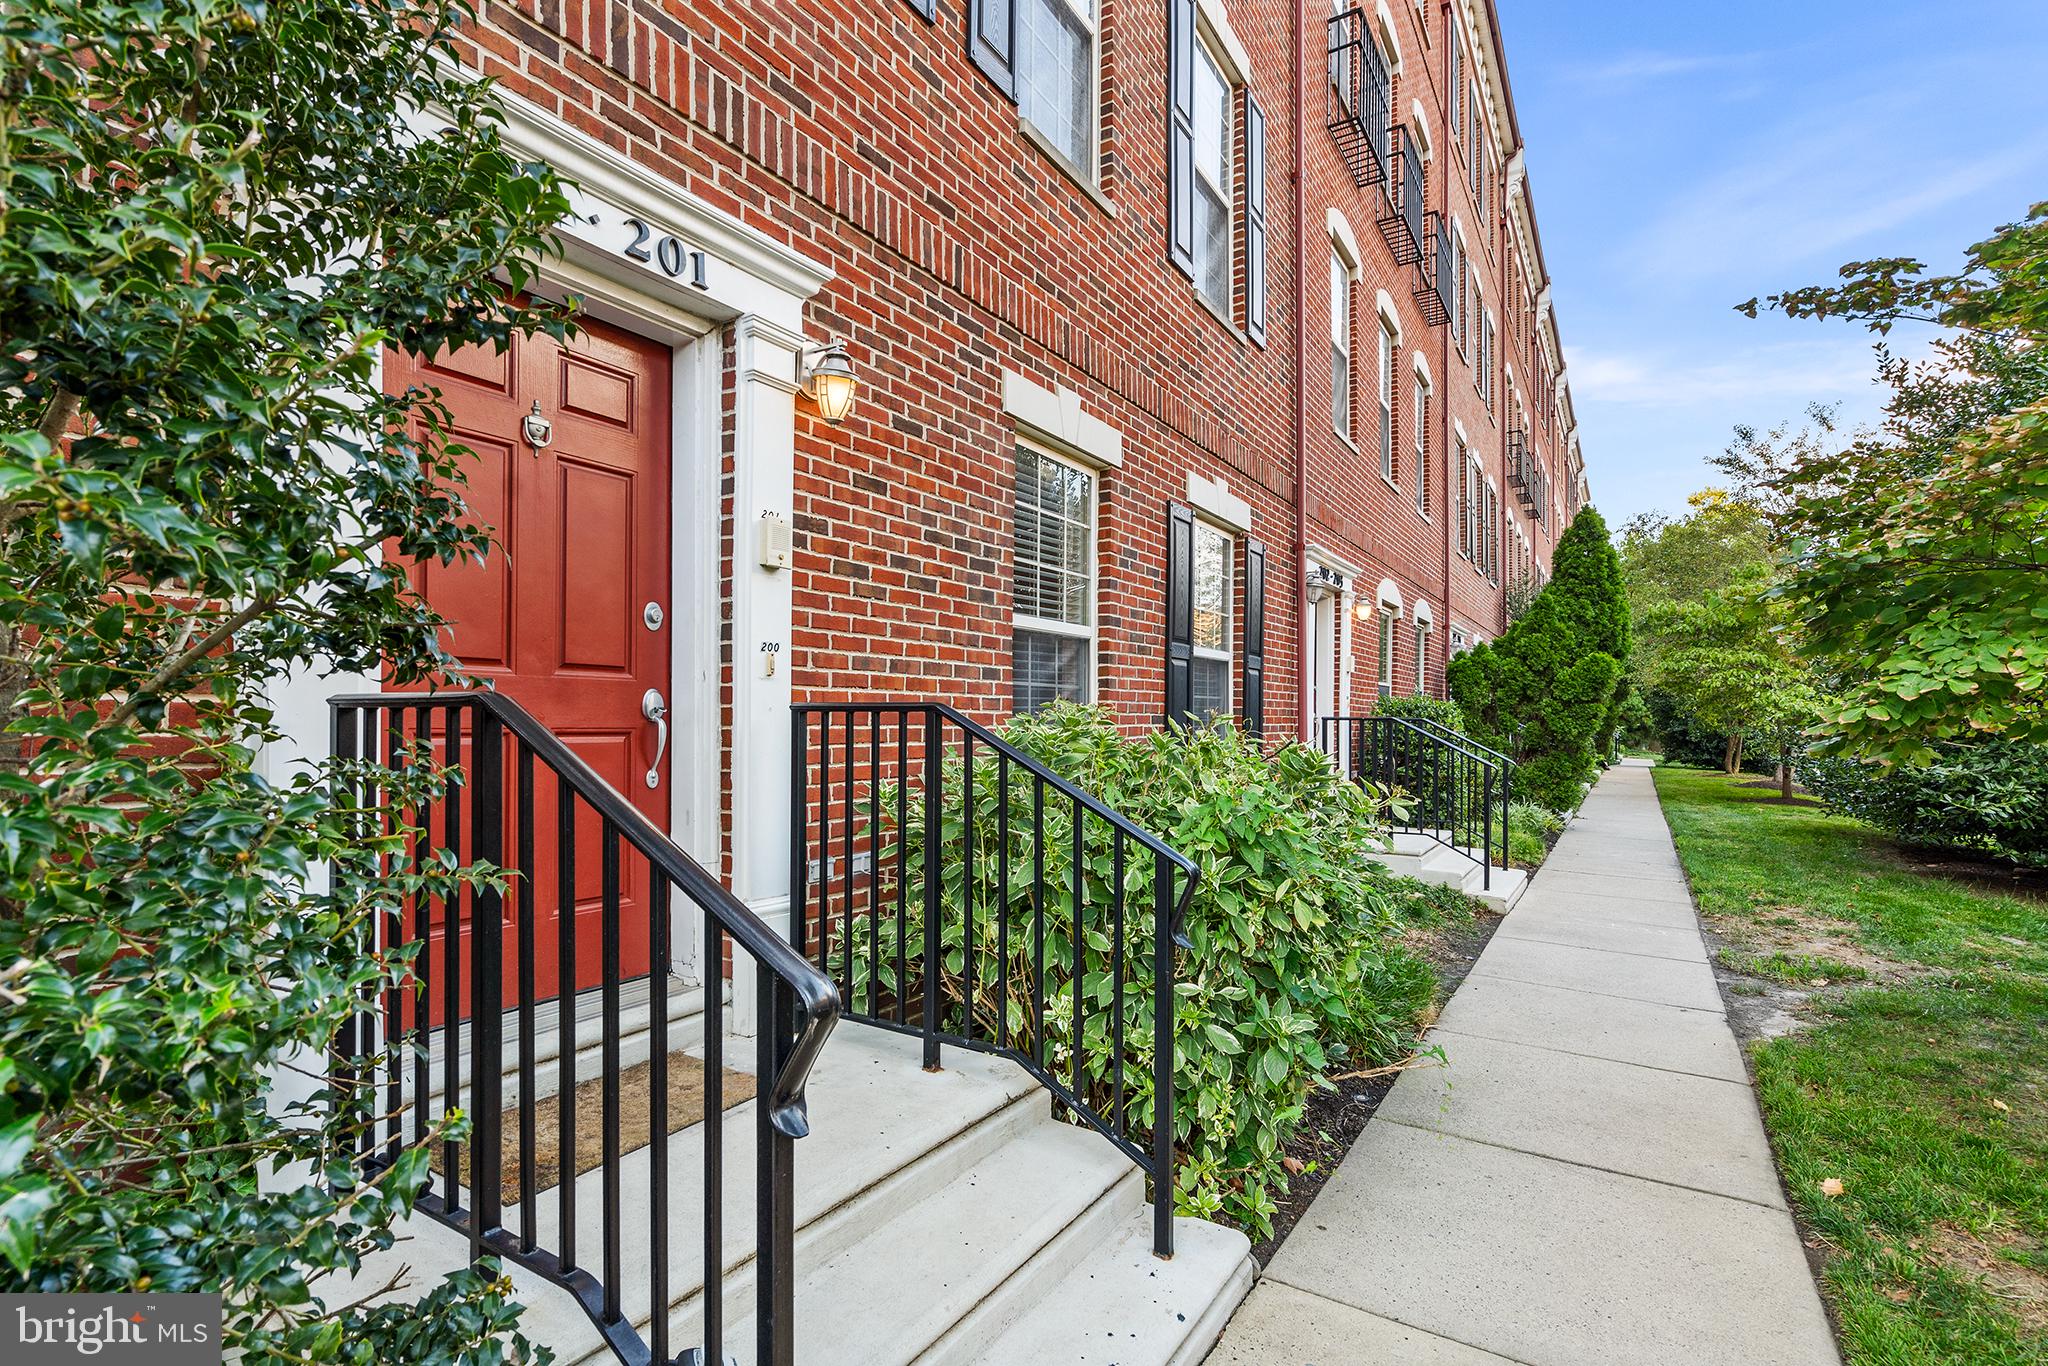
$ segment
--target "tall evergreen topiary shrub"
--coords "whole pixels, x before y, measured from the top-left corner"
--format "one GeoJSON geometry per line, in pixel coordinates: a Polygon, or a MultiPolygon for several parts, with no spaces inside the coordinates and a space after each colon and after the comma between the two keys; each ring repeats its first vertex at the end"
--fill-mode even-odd
{"type": "Polygon", "coordinates": [[[1551,581],[1502,636],[1451,661],[1446,673],[1452,697],[1462,709],[1472,734],[1489,744],[1518,755],[1517,795],[1557,810],[1571,809],[1612,739],[1627,685],[1624,667],[1630,648],[1630,626],[1619,561],[1602,517],[1590,506],[1579,513],[1556,547],[1551,581]]]}

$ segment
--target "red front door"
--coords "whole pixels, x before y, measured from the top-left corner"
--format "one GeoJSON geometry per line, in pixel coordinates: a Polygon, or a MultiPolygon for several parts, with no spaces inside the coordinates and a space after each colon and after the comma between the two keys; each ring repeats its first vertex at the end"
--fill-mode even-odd
{"type": "MultiPolygon", "coordinates": [[[[464,495],[478,518],[494,528],[495,542],[483,563],[413,565],[413,583],[449,624],[443,642],[464,668],[522,705],[663,829],[669,825],[668,757],[656,754],[656,727],[643,716],[643,698],[650,690],[669,701],[671,358],[668,348],[600,323],[588,322],[566,346],[544,336],[513,340],[507,352],[475,347],[425,363],[387,354],[387,384],[395,391],[413,384],[438,388],[453,420],[453,439],[475,450],[464,495]],[[540,447],[528,440],[524,424],[535,406],[551,429],[540,447]]],[[[532,870],[537,995],[551,997],[562,988],[555,783],[541,766],[535,784],[536,837],[532,870]]],[[[576,811],[573,987],[585,990],[601,981],[601,826],[593,811],[576,811]]],[[[647,872],[642,859],[623,858],[619,929],[623,977],[648,972],[647,872]]],[[[514,953],[520,895],[506,895],[506,1003],[518,1000],[514,953]]],[[[435,1018],[443,1016],[439,930],[427,964],[435,1018]]],[[[507,792],[506,863],[519,847],[509,820],[517,801],[507,792]]],[[[512,785],[518,770],[508,751],[504,772],[512,785]]]]}

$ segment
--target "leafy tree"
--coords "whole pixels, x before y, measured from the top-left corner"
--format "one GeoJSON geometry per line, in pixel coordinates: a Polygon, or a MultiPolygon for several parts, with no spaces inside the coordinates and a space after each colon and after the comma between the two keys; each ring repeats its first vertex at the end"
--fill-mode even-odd
{"type": "Polygon", "coordinates": [[[1770,564],[1770,528],[1760,507],[1720,489],[1705,489],[1690,496],[1687,515],[1676,520],[1656,513],[1640,514],[1624,526],[1618,551],[1631,613],[1632,637],[1631,674],[1639,687],[1656,687],[1665,653],[1688,639],[1683,614],[1673,615],[1669,608],[1726,592],[1739,582],[1762,579],[1770,564]]]}
{"type": "MultiPolygon", "coordinates": [[[[230,1354],[245,1362],[475,1362],[527,1357],[502,1280],[464,1271],[405,1308],[335,1304],[331,1284],[390,1241],[426,1167],[418,1147],[372,1184],[353,1169],[358,1106],[332,1103],[320,1062],[352,1002],[403,979],[406,955],[370,956],[366,928],[422,889],[445,895],[488,871],[439,868],[417,880],[379,875],[403,835],[361,813],[368,777],[330,764],[271,781],[251,767],[256,748],[277,735],[264,690],[282,671],[324,660],[414,681],[442,667],[431,613],[407,592],[403,561],[479,556],[489,537],[459,499],[464,456],[432,394],[383,394],[377,360],[388,346],[420,355],[565,324],[547,312],[511,303],[568,204],[548,171],[510,156],[497,132],[489,87],[458,74],[449,48],[462,8],[438,1],[14,0],[0,19],[0,561],[0,998],[0,1290],[220,1291],[230,1354]],[[294,1109],[275,1090],[281,1071],[311,1069],[321,1098],[294,1109]],[[415,130],[426,108],[444,131],[415,130]]],[[[401,807],[430,798],[440,777],[424,763],[394,796],[401,807]]]]}
{"type": "Polygon", "coordinates": [[[1551,581],[1501,637],[1452,660],[1446,671],[1450,690],[1479,739],[1517,755],[1520,794],[1555,810],[1571,810],[1611,743],[1627,684],[1624,670],[1631,646],[1631,629],[1619,562],[1601,515],[1590,507],[1581,510],[1557,545],[1551,581]]]}
{"type": "Polygon", "coordinates": [[[1680,643],[1662,653],[1654,685],[1673,698],[1688,715],[1726,736],[1723,770],[1732,775],[1741,772],[1744,744],[1754,735],[1776,760],[1783,796],[1791,797],[1793,757],[1802,747],[1805,734],[1822,720],[1824,700],[1809,668],[1785,647],[1785,634],[1762,590],[1769,580],[1757,577],[1688,602],[1668,604],[1651,612],[1652,628],[1660,635],[1680,643]]]}
{"type": "Polygon", "coordinates": [[[2040,530],[2048,521],[2048,331],[2048,203],[1972,248],[1961,273],[1931,277],[1917,260],[1887,259],[1846,265],[1842,284],[1774,295],[1766,304],[1791,316],[1860,319],[1882,335],[1908,319],[1933,323],[1956,334],[1935,344],[1934,362],[1911,366],[1885,356],[1883,374],[1894,388],[1882,430],[1841,450],[1801,449],[1762,464],[1754,477],[1784,508],[1777,520],[1788,563],[1784,590],[1812,651],[1855,664],[1831,724],[1837,749],[1893,761],[1931,761],[1942,742],[1984,735],[2048,742],[2048,567],[2040,530]]]}

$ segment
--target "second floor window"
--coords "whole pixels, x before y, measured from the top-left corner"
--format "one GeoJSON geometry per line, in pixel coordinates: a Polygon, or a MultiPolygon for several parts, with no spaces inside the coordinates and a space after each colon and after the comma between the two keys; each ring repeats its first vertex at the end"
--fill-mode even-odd
{"type": "Polygon", "coordinates": [[[1021,113],[1079,172],[1092,177],[1096,126],[1094,0],[1019,0],[1018,100],[1021,113]]]}
{"type": "Polygon", "coordinates": [[[1428,481],[1429,477],[1428,446],[1429,404],[1430,395],[1428,385],[1418,376],[1414,382],[1412,411],[1414,468],[1413,477],[1415,504],[1418,512],[1425,516],[1429,513],[1428,481]]]}
{"type": "Polygon", "coordinates": [[[1331,260],[1330,285],[1330,321],[1332,404],[1331,412],[1334,431],[1347,440],[1351,438],[1351,354],[1352,281],[1348,267],[1342,257],[1333,253],[1331,260]]]}
{"type": "Polygon", "coordinates": [[[1378,363],[1377,367],[1379,428],[1378,433],[1381,474],[1391,482],[1396,478],[1393,406],[1395,338],[1388,323],[1382,317],[1376,330],[1378,339],[1378,363]]]}
{"type": "Polygon", "coordinates": [[[1194,279],[1212,305],[1227,312],[1231,306],[1232,218],[1232,86],[1206,41],[1197,41],[1194,51],[1193,158],[1194,166],[1194,279]]]}

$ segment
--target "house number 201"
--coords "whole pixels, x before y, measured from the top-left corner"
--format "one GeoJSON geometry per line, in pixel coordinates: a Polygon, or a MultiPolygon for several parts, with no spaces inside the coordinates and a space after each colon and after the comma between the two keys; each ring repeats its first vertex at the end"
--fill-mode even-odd
{"type": "Polygon", "coordinates": [[[691,284],[699,288],[706,288],[706,258],[704,252],[687,248],[675,235],[657,235],[648,223],[635,217],[627,217],[624,223],[635,232],[633,239],[624,249],[624,254],[631,259],[653,265],[672,278],[687,278],[691,284]]]}

